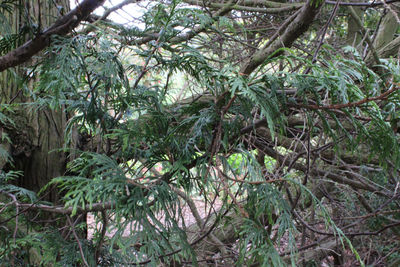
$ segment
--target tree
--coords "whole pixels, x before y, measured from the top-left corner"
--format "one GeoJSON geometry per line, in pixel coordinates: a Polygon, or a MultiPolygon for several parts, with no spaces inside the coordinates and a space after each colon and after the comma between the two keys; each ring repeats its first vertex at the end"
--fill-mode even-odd
{"type": "Polygon", "coordinates": [[[104,1],[85,0],[69,13],[67,1],[45,8],[46,2],[32,4],[28,1],[19,6],[9,1],[1,1],[2,27],[11,29],[1,35],[0,69],[2,73],[0,124],[2,130],[0,176],[1,264],[24,265],[108,266],[121,265],[195,265],[222,264],[284,266],[288,264],[309,266],[351,264],[396,265],[398,227],[399,137],[399,64],[396,58],[400,43],[395,35],[398,29],[397,1],[351,3],[311,0],[305,2],[241,1],[123,1],[98,15],[94,12],[104,1]],[[108,18],[128,6],[133,10],[144,10],[130,17],[131,24],[121,24],[108,18]],[[16,20],[26,13],[25,26],[16,20]],[[87,223],[86,216],[92,216],[96,221],[87,223]],[[82,234],[88,226],[90,235],[82,234]]]}
{"type": "MultiPolygon", "coordinates": [[[[14,144],[11,153],[14,168],[23,172],[23,176],[17,182],[19,186],[38,192],[44,186],[53,178],[64,174],[66,163],[65,153],[52,151],[63,146],[63,134],[66,124],[66,114],[59,110],[45,108],[39,111],[33,111],[20,104],[34,101],[24,91],[25,89],[21,80],[25,70],[21,67],[2,73],[1,102],[5,108],[12,107],[13,112],[8,112],[9,121],[13,122],[12,126],[5,131],[14,144]]],[[[3,7],[5,20],[1,28],[10,31],[2,38],[2,48],[3,52],[22,44],[27,40],[33,38],[46,28],[53,24],[57,17],[69,11],[69,1],[56,1],[50,4],[42,2],[25,1],[22,5],[5,1],[3,7]],[[15,28],[15,32],[10,30],[15,28]]],[[[45,199],[56,201],[57,197],[52,191],[45,199]]],[[[29,60],[28,66],[33,64],[35,60],[29,60]]],[[[25,75],[32,70],[27,69],[25,75]]]]}

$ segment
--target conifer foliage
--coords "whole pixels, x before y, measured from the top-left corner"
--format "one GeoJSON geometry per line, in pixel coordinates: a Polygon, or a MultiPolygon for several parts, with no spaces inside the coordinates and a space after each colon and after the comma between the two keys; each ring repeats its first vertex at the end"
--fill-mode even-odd
{"type": "Polygon", "coordinates": [[[399,142],[400,78],[397,1],[370,2],[221,0],[217,1],[170,0],[160,1],[125,0],[115,5],[108,1],[84,0],[71,10],[67,1],[0,1],[0,266],[13,266],[352,266],[395,266],[399,264],[400,195],[399,190],[400,146],[399,142]]]}

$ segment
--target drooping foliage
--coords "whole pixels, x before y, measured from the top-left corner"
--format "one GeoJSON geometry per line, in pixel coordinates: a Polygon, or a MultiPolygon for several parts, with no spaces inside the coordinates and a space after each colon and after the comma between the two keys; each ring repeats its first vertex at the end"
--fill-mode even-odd
{"type": "MultiPolygon", "coordinates": [[[[307,9],[298,3],[272,3],[258,6],[251,1],[211,3],[205,7],[194,1],[150,1],[133,24],[124,25],[105,19],[91,24],[96,17],[89,17],[86,24],[68,36],[52,36],[50,46],[19,74],[25,83],[24,102],[3,104],[0,111],[0,171],[0,243],[0,263],[6,265],[114,266],[175,264],[204,266],[208,264],[278,266],[318,266],[322,264],[363,263],[395,264],[399,249],[392,246],[393,235],[398,236],[398,182],[400,162],[399,131],[399,63],[395,58],[380,59],[378,64],[371,64],[359,53],[372,48],[362,44],[341,44],[343,17],[328,18],[337,11],[333,5],[323,7],[317,19],[301,37],[291,36],[296,41],[273,51],[249,73],[242,73],[255,61],[253,55],[276,45],[274,32],[287,35],[275,27],[280,23],[290,31],[294,17],[307,9]],[[38,193],[18,185],[18,179],[23,179],[25,174],[14,167],[13,150],[21,145],[6,133],[14,126],[13,109],[35,111],[62,111],[67,121],[64,132],[59,133],[64,145],[53,149],[64,152],[68,160],[65,175],[51,179],[38,193]],[[60,196],[56,204],[42,201],[54,189],[60,196]],[[365,242],[375,243],[372,250],[375,254],[383,247],[382,257],[368,253],[365,242]],[[318,253],[322,247],[335,253],[318,253]],[[317,28],[328,28],[330,37],[317,28]]],[[[0,36],[0,53],[4,54],[14,46],[20,32],[0,36]]],[[[377,27],[376,15],[367,13],[364,28],[377,27]]],[[[0,7],[7,11],[8,2],[3,2],[0,7]]]]}

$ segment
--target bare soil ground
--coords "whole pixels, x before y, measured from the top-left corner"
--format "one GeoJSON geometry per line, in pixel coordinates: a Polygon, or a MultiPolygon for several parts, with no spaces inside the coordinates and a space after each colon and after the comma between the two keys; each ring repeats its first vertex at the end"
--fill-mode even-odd
{"type": "MultiPolygon", "coordinates": [[[[213,208],[203,200],[197,198],[194,202],[197,208],[197,210],[201,218],[206,218],[211,212],[211,214],[217,210],[221,207],[221,200],[216,200],[213,208]]],[[[178,220],[178,222],[181,226],[185,226],[187,227],[191,225],[196,223],[196,220],[191,211],[188,205],[186,203],[182,205],[182,209],[183,219],[178,220]]],[[[102,225],[101,221],[96,223],[96,219],[94,213],[90,213],[87,215],[88,231],[88,238],[92,240],[96,227],[100,232],[102,225]]],[[[136,231],[134,222],[127,225],[129,226],[124,230],[123,236],[129,236],[134,231],[136,231]]],[[[114,231],[107,232],[107,236],[111,237],[115,233],[115,229],[114,231]]],[[[163,214],[159,214],[158,219],[162,221],[164,216],[163,214]]]]}

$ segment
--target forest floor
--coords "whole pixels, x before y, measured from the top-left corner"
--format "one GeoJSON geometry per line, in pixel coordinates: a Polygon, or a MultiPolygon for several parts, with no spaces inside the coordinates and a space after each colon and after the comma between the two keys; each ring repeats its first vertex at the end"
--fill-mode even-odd
{"type": "MultiPolygon", "coordinates": [[[[193,200],[196,206],[197,210],[199,214],[202,219],[206,218],[209,214],[219,210],[222,204],[221,200],[217,199],[212,207],[209,203],[206,206],[206,202],[202,199],[198,198],[193,200]]],[[[196,223],[196,220],[189,207],[185,202],[182,206],[182,217],[184,218],[179,218],[178,223],[182,226],[188,227],[191,225],[196,223]]],[[[88,229],[88,239],[92,239],[96,228],[99,232],[101,230],[102,224],[99,217],[96,224],[96,216],[92,213],[88,213],[87,217],[88,229]]],[[[124,231],[123,236],[129,236],[132,232],[137,230],[135,226],[136,226],[136,222],[130,222],[124,231]]],[[[160,213],[157,217],[158,220],[163,221],[165,214],[160,213]]],[[[115,232],[112,230],[106,234],[108,237],[112,237],[115,232]]]]}

